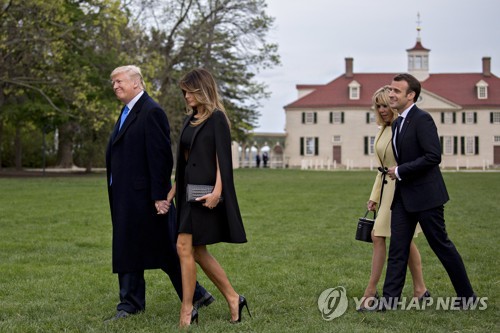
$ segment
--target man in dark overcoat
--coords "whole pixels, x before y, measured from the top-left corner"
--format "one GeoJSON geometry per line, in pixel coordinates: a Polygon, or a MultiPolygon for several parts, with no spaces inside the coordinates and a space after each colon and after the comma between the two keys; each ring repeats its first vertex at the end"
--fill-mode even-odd
{"type": "MultiPolygon", "coordinates": [[[[182,285],[180,265],[175,245],[177,234],[175,207],[166,200],[171,184],[170,178],[173,166],[173,158],[171,148],[169,122],[163,109],[147,94],[140,69],[135,66],[123,66],[115,69],[111,75],[113,89],[117,97],[124,105],[120,116],[111,135],[106,152],[107,181],[113,231],[112,244],[112,264],[113,272],[118,274],[120,293],[120,302],[117,306],[117,312],[112,319],[118,319],[145,310],[145,287],[144,270],[160,268],[167,273],[180,299],[182,299],[182,285]]],[[[198,284],[194,296],[195,306],[199,307],[210,304],[215,298],[198,284]]]]}

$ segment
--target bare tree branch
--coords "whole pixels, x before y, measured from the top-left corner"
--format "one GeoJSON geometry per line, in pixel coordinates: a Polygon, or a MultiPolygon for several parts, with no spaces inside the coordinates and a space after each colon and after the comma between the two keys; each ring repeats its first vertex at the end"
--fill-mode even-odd
{"type": "Polygon", "coordinates": [[[54,103],[50,97],[41,89],[37,87],[23,82],[1,78],[0,77],[0,82],[3,82],[8,83],[14,85],[21,86],[37,92],[41,94],[44,98],[51,106],[54,110],[71,118],[77,119],[78,117],[61,109],[57,106],[54,103]]]}

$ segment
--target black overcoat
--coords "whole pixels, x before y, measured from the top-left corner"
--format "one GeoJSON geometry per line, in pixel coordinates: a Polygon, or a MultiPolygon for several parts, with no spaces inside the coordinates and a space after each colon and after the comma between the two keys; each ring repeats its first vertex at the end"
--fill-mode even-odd
{"type": "Polygon", "coordinates": [[[120,131],[118,131],[119,119],[108,143],[106,155],[107,180],[113,230],[112,261],[113,272],[119,273],[164,267],[172,245],[169,236],[169,215],[157,215],[154,204],[154,200],[165,200],[171,187],[170,178],[173,166],[173,158],[171,148],[169,122],[163,110],[145,91],[130,112],[120,131]],[[112,174],[112,184],[109,183],[112,174]]]}
{"type": "Polygon", "coordinates": [[[193,136],[187,162],[181,149],[180,138],[184,129],[189,125],[190,117],[186,118],[179,138],[176,169],[176,203],[178,212],[177,217],[178,225],[182,216],[189,210],[193,233],[193,245],[213,244],[218,242],[243,243],[247,241],[234,186],[231,146],[231,137],[229,125],[223,112],[216,110],[211,117],[196,127],[193,136]],[[209,185],[215,185],[217,168],[216,155],[218,159],[222,183],[222,193],[223,201],[218,204],[216,208],[211,210],[198,203],[186,203],[185,198],[186,184],[209,185]]]}

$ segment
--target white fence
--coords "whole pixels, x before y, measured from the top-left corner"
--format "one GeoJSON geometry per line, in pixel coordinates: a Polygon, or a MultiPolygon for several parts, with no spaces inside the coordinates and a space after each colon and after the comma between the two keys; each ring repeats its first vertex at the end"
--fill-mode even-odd
{"type": "MultiPolygon", "coordinates": [[[[301,170],[342,170],[365,169],[366,167],[358,165],[355,161],[351,159],[347,159],[344,164],[337,164],[335,160],[325,159],[302,159],[300,167],[301,170]]],[[[485,171],[490,169],[491,165],[489,160],[482,160],[482,167],[474,166],[476,167],[471,167],[468,159],[462,160],[457,158],[454,165],[451,164],[447,165],[443,161],[440,165],[440,169],[454,169],[458,171],[461,170],[470,170],[474,169],[476,170],[481,169],[485,171]]],[[[369,165],[370,170],[376,169],[379,165],[371,158],[369,165]]]]}

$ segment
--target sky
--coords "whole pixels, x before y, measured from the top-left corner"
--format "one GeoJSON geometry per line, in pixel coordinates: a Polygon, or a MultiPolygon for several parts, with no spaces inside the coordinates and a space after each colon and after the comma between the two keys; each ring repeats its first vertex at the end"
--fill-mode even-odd
{"type": "Polygon", "coordinates": [[[407,71],[407,50],[415,45],[417,37],[417,17],[420,13],[420,35],[423,46],[431,50],[429,57],[429,73],[465,73],[482,71],[482,57],[491,56],[491,72],[500,77],[500,0],[298,0],[267,0],[267,14],[275,18],[274,25],[268,35],[268,41],[279,45],[281,65],[262,71],[255,79],[266,84],[272,96],[268,99],[261,101],[260,116],[255,132],[274,132],[283,133],[285,129],[285,113],[283,107],[297,99],[296,84],[325,84],[345,73],[345,57],[353,57],[353,73],[395,73],[407,71]]]}

